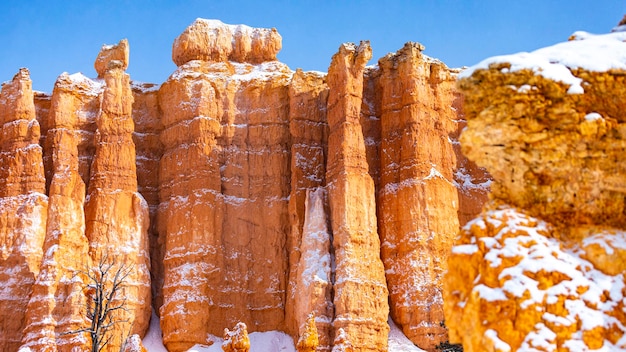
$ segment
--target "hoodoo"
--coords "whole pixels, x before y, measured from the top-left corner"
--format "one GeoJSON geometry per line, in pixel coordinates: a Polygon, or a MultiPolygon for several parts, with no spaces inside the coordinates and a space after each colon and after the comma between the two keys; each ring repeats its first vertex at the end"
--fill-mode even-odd
{"type": "Polygon", "coordinates": [[[389,316],[418,347],[431,351],[448,337],[442,323],[442,277],[457,229],[479,213],[488,191],[489,175],[462,155],[457,137],[465,125],[462,99],[454,85],[458,72],[423,54],[422,45],[413,43],[367,67],[372,52],[368,42],[341,44],[330,62],[329,73],[292,70],[276,58],[283,42],[277,31],[198,19],[173,42],[172,58],[178,67],[162,85],[133,82],[126,72],[131,52],[128,41],[103,46],[94,65],[98,79],[91,79],[81,74],[60,74],[52,94],[33,93],[27,71],[23,69],[0,93],[0,264],[0,348],[4,351],[70,351],[91,344],[88,334],[77,332],[91,323],[85,310],[91,298],[85,271],[106,257],[133,268],[124,281],[124,310],[107,350],[142,350],[139,338],[147,332],[151,308],[157,313],[165,347],[171,352],[185,351],[197,344],[209,345],[221,338],[225,328],[237,327],[224,346],[231,349],[254,348],[254,333],[276,330],[289,333],[301,351],[387,351],[389,338],[389,316]]]}

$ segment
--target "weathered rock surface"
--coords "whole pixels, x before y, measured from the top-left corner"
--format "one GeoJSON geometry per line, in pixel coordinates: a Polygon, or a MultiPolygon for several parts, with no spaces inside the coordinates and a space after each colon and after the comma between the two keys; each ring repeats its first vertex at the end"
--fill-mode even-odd
{"type": "Polygon", "coordinates": [[[25,326],[26,307],[36,278],[40,271],[48,208],[48,198],[45,193],[45,182],[42,157],[42,149],[39,145],[40,127],[35,117],[35,109],[31,82],[28,70],[22,68],[10,82],[4,83],[0,92],[0,284],[0,351],[16,351],[19,345],[25,326]]]}
{"type": "Polygon", "coordinates": [[[333,303],[331,297],[333,284],[331,280],[331,267],[330,238],[327,215],[324,208],[325,196],[322,188],[307,192],[305,211],[305,218],[300,247],[301,256],[297,268],[295,283],[296,296],[294,302],[295,319],[301,340],[308,346],[312,343],[311,338],[304,335],[312,335],[310,324],[312,320],[315,327],[315,348],[322,350],[331,350],[331,336],[333,313],[333,303]]]}
{"type": "Polygon", "coordinates": [[[626,71],[626,32],[597,36],[578,31],[567,42],[533,52],[488,59],[464,74],[458,85],[465,95],[465,110],[469,125],[461,138],[464,152],[493,175],[492,200],[480,216],[465,226],[450,258],[444,300],[451,342],[462,342],[466,351],[529,351],[623,350],[626,346],[626,318],[623,313],[625,245],[623,158],[626,141],[624,134],[624,75],[626,71]]]}
{"type": "Polygon", "coordinates": [[[316,324],[315,314],[310,314],[306,321],[305,326],[296,345],[297,352],[313,352],[318,350],[319,344],[319,336],[316,324]]]}
{"type": "Polygon", "coordinates": [[[147,237],[145,233],[148,225],[147,207],[138,192],[135,169],[135,148],[132,142],[133,121],[131,115],[132,99],[128,77],[123,71],[121,63],[112,61],[103,82],[93,81],[81,75],[61,75],[57,81],[49,107],[41,112],[46,114],[38,117],[46,127],[46,137],[42,138],[45,148],[44,164],[50,167],[48,173],[48,192],[50,199],[41,270],[32,291],[26,314],[27,322],[22,341],[23,349],[69,351],[77,348],[81,349],[91,343],[85,334],[70,333],[87,325],[84,290],[88,281],[76,273],[87,271],[93,260],[98,261],[102,255],[134,267],[124,284],[125,307],[129,310],[118,319],[127,321],[116,328],[109,349],[121,345],[121,331],[143,335],[147,327],[150,311],[150,287],[147,237]],[[88,201],[85,205],[86,185],[84,179],[89,181],[88,201]]]}
{"type": "Polygon", "coordinates": [[[446,271],[448,254],[459,228],[457,213],[459,209],[458,191],[454,177],[457,162],[450,137],[458,128],[457,116],[453,108],[455,96],[454,83],[456,78],[444,64],[422,55],[423,46],[417,43],[407,43],[402,49],[379,60],[381,89],[382,93],[381,132],[382,137],[379,154],[381,166],[380,189],[378,193],[378,211],[382,245],[381,253],[385,268],[390,297],[392,319],[401,326],[405,334],[422,348],[432,350],[440,343],[447,340],[447,332],[442,323],[444,319],[441,292],[443,275],[446,271]]]}
{"type": "MultiPolygon", "coordinates": [[[[44,253],[40,274],[37,278],[27,309],[27,322],[21,346],[35,350],[69,350],[87,345],[87,337],[83,335],[62,335],[81,328],[84,323],[84,296],[81,292],[85,284],[75,273],[84,269],[88,264],[88,242],[85,236],[84,203],[86,188],[80,174],[79,149],[82,140],[80,117],[84,108],[83,102],[92,100],[91,91],[80,91],[77,86],[82,77],[77,81],[66,75],[61,75],[55,85],[48,113],[41,116],[42,125],[46,127],[44,162],[50,166],[48,191],[49,205],[45,241],[43,245],[44,253]]],[[[96,85],[97,92],[101,91],[100,86],[96,85]]]]}
{"type": "Polygon", "coordinates": [[[161,123],[158,102],[158,90],[160,86],[148,83],[131,82],[133,96],[132,115],[135,127],[133,134],[133,141],[135,145],[137,181],[137,190],[147,202],[150,218],[148,235],[150,248],[150,272],[152,288],[153,307],[160,307],[162,303],[161,289],[163,284],[163,263],[164,239],[160,238],[157,229],[157,216],[159,204],[159,163],[163,153],[163,145],[159,139],[163,128],[161,123]]]}
{"type": "Polygon", "coordinates": [[[221,347],[224,352],[248,352],[250,349],[250,342],[247,331],[247,327],[244,323],[239,322],[235,326],[231,332],[227,327],[224,331],[224,340],[221,347]]]}
{"type": "MultiPolygon", "coordinates": [[[[326,111],[328,92],[325,73],[296,71],[292,77],[289,89],[289,117],[291,140],[291,191],[289,199],[289,218],[291,227],[286,242],[289,258],[289,280],[285,311],[287,328],[294,336],[302,335],[304,320],[312,310],[316,310],[318,329],[320,336],[320,349],[331,349],[331,325],[333,314],[333,309],[330,297],[326,297],[326,289],[322,280],[327,269],[323,266],[316,266],[322,269],[319,281],[303,281],[303,275],[308,268],[299,266],[306,261],[300,258],[307,249],[303,248],[303,242],[309,242],[309,254],[323,254],[327,245],[330,254],[330,244],[319,244],[319,235],[324,236],[325,231],[329,234],[328,211],[328,204],[322,188],[325,184],[328,130],[326,111]],[[308,291],[312,296],[300,295],[303,285],[310,289],[312,285],[317,287],[323,291],[308,291]],[[309,237],[303,237],[304,226],[307,216],[309,220],[309,237]],[[325,306],[322,300],[325,296],[328,302],[325,306]]],[[[312,275],[318,272],[307,271],[312,275]]],[[[310,275],[308,279],[316,279],[310,275]]]]}
{"type": "MultiPolygon", "coordinates": [[[[52,95],[33,94],[25,75],[3,88],[0,103],[2,121],[0,177],[2,251],[0,307],[21,307],[20,319],[6,319],[0,312],[0,341],[7,351],[69,351],[89,345],[88,335],[66,334],[85,325],[85,278],[74,274],[106,255],[134,266],[125,291],[128,321],[117,328],[142,337],[150,317],[150,300],[159,314],[165,344],[170,351],[183,351],[197,344],[210,344],[211,335],[221,335],[224,328],[243,322],[250,331],[283,330],[291,334],[301,350],[336,351],[381,351],[386,350],[390,291],[392,315],[416,344],[429,349],[446,333],[440,326],[440,272],[444,267],[451,233],[481,209],[488,177],[459,153],[457,135],[464,125],[460,98],[451,85],[456,72],[424,56],[413,43],[374,66],[364,67],[372,54],[368,44],[344,44],[332,61],[329,73],[293,71],[275,59],[282,41],[275,30],[226,25],[218,21],[197,20],[174,42],[173,59],[179,67],[162,85],[132,82],[124,71],[128,65],[128,42],[103,47],[94,65],[100,78],[93,80],[79,74],[59,76],[52,95]],[[410,186],[400,193],[386,192],[397,185],[410,186]],[[14,157],[26,149],[25,158],[14,157]]],[[[123,341],[115,339],[110,348],[117,348],[123,341]]],[[[126,348],[142,350],[135,342],[126,348]]]]}
{"type": "Polygon", "coordinates": [[[288,230],[289,156],[288,86],[291,73],[284,64],[273,62],[258,64],[193,60],[183,65],[162,85],[158,95],[164,129],[161,136],[165,151],[160,164],[160,194],[159,233],[165,237],[163,304],[161,308],[162,326],[166,346],[173,351],[184,350],[198,343],[205,343],[209,333],[217,336],[225,325],[231,326],[241,320],[251,329],[283,330],[287,264],[285,243],[288,230]],[[187,312],[187,321],[180,321],[180,310],[187,312]]]}
{"type": "Polygon", "coordinates": [[[124,341],[125,334],[144,334],[147,329],[151,313],[151,298],[149,246],[148,239],[149,215],[147,203],[137,191],[136,155],[132,135],[135,126],[131,115],[133,99],[129,75],[123,71],[123,63],[112,59],[104,76],[105,84],[100,112],[96,119],[95,150],[85,205],[85,234],[89,242],[89,254],[95,264],[103,260],[130,267],[132,272],[125,278],[123,302],[125,309],[115,312],[120,323],[115,326],[111,333],[114,337],[109,343],[111,349],[119,348],[124,341]]]}
{"type": "Polygon", "coordinates": [[[125,71],[127,69],[129,61],[129,44],[127,39],[122,39],[118,44],[114,45],[103,45],[98,55],[94,64],[95,69],[99,78],[104,78],[105,74],[108,70],[110,62],[113,61],[118,61],[121,65],[121,69],[125,71]]]}
{"type": "Polygon", "coordinates": [[[337,337],[339,328],[343,330],[355,349],[361,351],[378,351],[387,349],[387,336],[389,328],[386,319],[389,314],[388,293],[383,264],[380,258],[380,241],[378,237],[374,183],[370,175],[366,157],[364,137],[360,123],[360,110],[362,102],[363,82],[363,73],[366,63],[371,57],[371,49],[368,42],[361,42],[358,47],[353,44],[343,44],[333,57],[328,74],[329,96],[328,101],[329,147],[330,152],[327,163],[327,177],[333,236],[333,243],[336,267],[335,271],[334,294],[335,317],[333,321],[333,328],[337,337]]]}
{"type": "Polygon", "coordinates": [[[255,64],[276,60],[276,56],[282,47],[282,39],[276,29],[253,28],[243,25],[228,25],[216,20],[198,19],[190,26],[173,42],[172,59],[176,65],[180,66],[192,60],[223,62],[225,61],[244,62],[255,64]]]}
{"type": "Polygon", "coordinates": [[[146,348],[143,345],[140,336],[136,334],[135,334],[131,336],[125,341],[123,352],[148,352],[146,348]]]}

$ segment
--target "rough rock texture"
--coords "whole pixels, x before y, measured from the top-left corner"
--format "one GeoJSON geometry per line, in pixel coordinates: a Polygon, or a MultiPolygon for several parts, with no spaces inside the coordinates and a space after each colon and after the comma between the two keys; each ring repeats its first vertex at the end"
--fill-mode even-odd
{"type": "Polygon", "coordinates": [[[248,352],[250,349],[250,341],[248,336],[246,324],[240,322],[235,325],[233,330],[231,331],[227,328],[224,329],[224,340],[221,347],[224,352],[248,352]]]}
{"type": "Polygon", "coordinates": [[[159,97],[164,129],[161,135],[165,150],[160,163],[160,190],[159,233],[165,237],[163,303],[161,314],[165,345],[172,351],[184,350],[198,343],[206,343],[207,333],[217,335],[224,327],[242,321],[255,331],[283,329],[284,320],[287,261],[285,243],[288,230],[289,162],[288,86],[291,73],[284,64],[273,62],[259,64],[199,61],[195,60],[181,66],[160,88],[159,97]],[[178,317],[181,311],[186,312],[187,319],[183,321],[178,317]]]}
{"type": "Polygon", "coordinates": [[[116,45],[103,45],[98,55],[94,64],[95,69],[99,78],[103,78],[108,69],[109,65],[111,61],[117,61],[121,62],[121,69],[125,71],[127,69],[129,61],[129,44],[127,39],[123,39],[116,45]]]}
{"type": "Polygon", "coordinates": [[[299,330],[300,340],[308,341],[311,337],[304,336],[312,334],[310,325],[312,321],[320,327],[315,326],[315,348],[328,351],[331,347],[331,336],[333,313],[331,271],[330,236],[328,226],[328,220],[324,208],[325,199],[323,189],[319,188],[307,192],[305,211],[306,211],[301,243],[299,248],[301,255],[297,268],[295,283],[297,294],[294,301],[295,321],[299,330]]]}
{"type": "Polygon", "coordinates": [[[25,324],[26,307],[36,278],[40,270],[48,207],[48,198],[45,194],[45,182],[42,157],[42,149],[39,145],[40,127],[35,117],[35,109],[31,82],[28,69],[21,69],[10,82],[4,83],[0,92],[0,284],[0,351],[15,351],[19,346],[25,324]]]}
{"type": "Polygon", "coordinates": [[[292,77],[289,89],[289,113],[291,140],[291,191],[289,201],[289,218],[291,227],[287,240],[287,248],[289,255],[289,283],[286,301],[286,316],[287,330],[296,336],[302,333],[303,325],[309,313],[315,311],[320,339],[320,349],[327,350],[331,349],[331,325],[333,314],[333,306],[324,283],[323,278],[326,273],[326,267],[316,266],[322,269],[318,278],[317,272],[308,271],[308,280],[303,280],[303,274],[307,271],[306,267],[301,268],[300,264],[306,265],[306,260],[302,260],[300,256],[304,253],[303,242],[309,242],[308,255],[322,254],[330,251],[330,240],[328,245],[319,243],[319,235],[324,236],[324,231],[329,232],[327,201],[322,188],[325,184],[326,161],[327,155],[328,126],[326,118],[326,109],[328,94],[325,74],[297,70],[292,77]],[[309,217],[309,234],[303,237],[304,224],[309,217]],[[310,296],[301,296],[301,289],[306,289],[310,296]]]}
{"type": "MultiPolygon", "coordinates": [[[[89,346],[87,334],[64,334],[85,325],[85,278],[74,273],[107,256],[134,266],[126,291],[129,322],[119,327],[141,337],[148,325],[150,300],[159,314],[165,344],[170,351],[183,351],[196,344],[208,344],[226,328],[242,322],[252,331],[283,330],[301,342],[300,350],[337,351],[382,351],[386,349],[389,311],[387,292],[391,290],[391,313],[415,343],[429,349],[440,335],[439,274],[452,230],[478,214],[485,195],[488,176],[460,154],[457,137],[464,124],[460,99],[451,84],[456,72],[425,56],[413,44],[369,67],[364,66],[372,54],[368,44],[344,44],[332,61],[329,74],[290,69],[275,59],[281,44],[277,31],[227,25],[217,21],[197,20],[174,43],[173,58],[178,67],[163,85],[132,82],[124,71],[128,64],[128,42],[103,47],[94,65],[100,78],[93,80],[81,74],[61,74],[51,96],[32,92],[24,70],[0,95],[1,133],[0,138],[0,203],[0,251],[0,342],[2,351],[69,351],[89,346]],[[387,192],[397,185],[412,185],[399,193],[387,192]],[[408,282],[419,282],[422,286],[408,287],[408,282]],[[383,259],[379,237],[383,236],[383,259]]],[[[115,340],[110,349],[116,349],[123,341],[115,340]]]]}
{"type": "Polygon", "coordinates": [[[148,352],[146,348],[143,345],[140,336],[136,334],[135,334],[131,336],[125,341],[123,352],[148,352]]]}
{"type": "Polygon", "coordinates": [[[149,216],[147,203],[137,191],[137,179],[135,159],[135,146],[132,139],[134,125],[131,113],[133,100],[129,77],[123,70],[123,63],[113,60],[104,76],[105,84],[100,112],[96,119],[97,128],[95,136],[96,149],[92,164],[91,175],[85,203],[85,233],[89,243],[89,253],[94,263],[98,263],[103,257],[119,265],[127,265],[133,269],[124,282],[124,304],[125,310],[116,312],[123,323],[117,324],[112,332],[114,339],[109,343],[113,349],[122,344],[124,333],[137,334],[144,334],[148,326],[151,312],[149,247],[148,238],[149,216]]]}
{"type": "Polygon", "coordinates": [[[297,352],[314,352],[318,350],[319,344],[319,336],[316,324],[315,314],[310,314],[306,321],[304,330],[301,334],[296,346],[297,352]]]}
{"type": "MultiPolygon", "coordinates": [[[[92,90],[84,91],[79,88],[80,81],[72,80],[68,75],[61,75],[55,85],[48,114],[42,116],[42,125],[46,127],[45,149],[44,158],[50,165],[50,179],[48,188],[49,206],[45,241],[43,247],[45,255],[42,262],[40,274],[37,279],[27,310],[27,324],[21,346],[37,350],[49,349],[68,350],[79,348],[88,342],[85,335],[59,335],[81,328],[84,322],[84,296],[81,292],[85,285],[80,276],[76,276],[75,272],[86,269],[88,253],[88,242],[85,236],[84,203],[86,188],[79,172],[79,145],[81,141],[81,115],[84,102],[92,100],[92,90]]],[[[97,85],[97,92],[102,91],[97,85]]]]}
{"type": "Polygon", "coordinates": [[[275,61],[277,53],[282,49],[282,38],[276,29],[253,28],[243,25],[228,25],[216,20],[198,19],[190,26],[173,42],[172,59],[176,65],[180,66],[192,60],[212,61],[221,62],[225,61],[246,62],[256,64],[267,61],[275,61]]]}
{"type": "Polygon", "coordinates": [[[382,139],[379,152],[381,165],[380,188],[378,195],[378,212],[382,245],[381,253],[385,268],[390,297],[392,317],[408,337],[422,348],[433,350],[439,343],[447,340],[447,332],[442,323],[444,319],[441,292],[443,274],[447,271],[447,256],[459,228],[457,213],[459,207],[458,190],[454,177],[457,162],[450,137],[458,128],[453,104],[455,97],[454,83],[456,78],[443,64],[422,55],[423,46],[418,43],[407,43],[402,49],[379,60],[382,114],[380,119],[382,139]]]}
{"type": "MultiPolygon", "coordinates": [[[[124,295],[128,312],[121,318],[129,321],[117,327],[118,331],[122,330],[143,335],[147,327],[150,311],[150,288],[147,238],[145,231],[148,225],[147,207],[138,192],[135,169],[135,147],[132,143],[133,122],[131,116],[132,99],[128,77],[122,70],[123,64],[112,60],[103,82],[93,81],[80,74],[71,75],[63,74],[58,79],[51,99],[38,99],[46,105],[37,111],[47,134],[41,140],[45,147],[44,160],[40,164],[46,167],[49,201],[45,241],[42,245],[44,256],[41,262],[41,270],[32,291],[26,314],[27,323],[21,340],[23,349],[69,351],[76,348],[83,348],[90,343],[85,334],[66,334],[88,325],[86,319],[84,290],[87,280],[76,273],[85,270],[104,253],[112,259],[132,265],[134,269],[125,284],[124,295]],[[89,202],[85,205],[86,181],[89,186],[89,202]]],[[[123,342],[116,339],[109,347],[114,349],[123,342]]]]}
{"type": "Polygon", "coordinates": [[[387,336],[389,329],[387,318],[389,314],[388,295],[383,264],[380,258],[380,242],[377,231],[375,192],[374,183],[369,173],[365,150],[365,143],[360,122],[360,112],[363,88],[363,73],[366,63],[371,57],[371,49],[368,42],[361,42],[358,47],[352,44],[343,44],[333,57],[328,74],[329,96],[328,100],[329,146],[327,177],[336,267],[335,271],[334,294],[335,317],[333,321],[333,328],[337,337],[339,328],[343,330],[355,349],[361,351],[378,351],[387,349],[387,336]]]}
{"type": "Polygon", "coordinates": [[[163,252],[164,242],[157,232],[157,217],[159,202],[159,163],[163,153],[163,145],[160,140],[160,135],[163,129],[161,122],[158,101],[158,90],[160,86],[148,83],[131,82],[133,97],[132,115],[135,126],[133,134],[133,141],[135,145],[137,181],[137,190],[147,202],[150,216],[149,230],[150,258],[150,274],[152,285],[152,291],[153,307],[160,307],[162,303],[161,290],[163,282],[163,252]]]}
{"type": "Polygon", "coordinates": [[[461,138],[464,152],[494,176],[492,199],[481,215],[464,227],[450,257],[444,297],[447,325],[450,329],[450,341],[462,342],[466,351],[529,351],[625,350],[626,346],[626,318],[624,314],[625,279],[623,272],[626,252],[624,210],[623,158],[626,141],[623,109],[624,103],[624,75],[626,71],[626,32],[596,36],[577,31],[567,42],[533,52],[488,59],[463,75],[458,85],[465,95],[465,110],[469,125],[461,138]]]}

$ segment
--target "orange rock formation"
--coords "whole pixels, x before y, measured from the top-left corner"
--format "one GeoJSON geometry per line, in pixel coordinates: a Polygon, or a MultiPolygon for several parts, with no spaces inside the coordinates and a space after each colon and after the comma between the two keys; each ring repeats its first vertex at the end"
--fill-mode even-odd
{"type": "Polygon", "coordinates": [[[10,82],[3,84],[0,93],[0,273],[0,309],[4,312],[0,320],[0,350],[15,351],[19,346],[25,325],[26,307],[36,279],[40,271],[48,208],[48,198],[45,193],[45,183],[42,154],[42,149],[39,144],[40,127],[35,117],[35,109],[31,82],[28,70],[22,68],[10,82]]]}
{"type": "Polygon", "coordinates": [[[354,348],[361,351],[378,351],[386,349],[389,326],[385,319],[389,315],[388,294],[383,265],[380,256],[380,241],[378,237],[374,183],[369,173],[365,149],[365,142],[360,122],[360,108],[362,103],[363,73],[366,63],[372,57],[369,42],[361,42],[358,47],[353,44],[343,44],[332,59],[328,74],[329,96],[328,100],[329,148],[330,152],[327,163],[327,178],[335,260],[334,304],[335,314],[333,325],[335,336],[339,335],[338,330],[344,331],[354,348]]]}
{"type": "MultiPolygon", "coordinates": [[[[343,44],[332,60],[329,73],[293,71],[275,59],[282,41],[275,29],[259,29],[199,19],[174,41],[172,58],[179,68],[161,85],[132,82],[126,72],[130,48],[125,40],[114,46],[104,46],[94,65],[100,78],[93,80],[79,74],[59,76],[52,95],[32,94],[26,70],[4,86],[0,98],[1,145],[0,164],[0,255],[0,348],[4,351],[69,351],[89,345],[87,335],[66,334],[85,325],[85,279],[76,274],[105,254],[133,265],[134,270],[126,284],[127,322],[117,328],[142,337],[147,327],[151,301],[159,316],[165,344],[170,351],[184,351],[196,344],[210,344],[210,335],[220,335],[224,328],[242,322],[252,331],[283,330],[302,342],[299,349],[326,351],[384,351],[387,347],[389,313],[417,345],[429,349],[446,337],[441,323],[441,277],[453,232],[481,209],[489,177],[460,154],[456,137],[463,126],[462,103],[452,84],[457,72],[421,54],[422,47],[414,43],[366,68],[372,53],[369,44],[343,44]],[[8,311],[20,319],[5,319],[8,311]]],[[[110,349],[117,348],[123,341],[115,340],[110,349]]]]}
{"type": "Polygon", "coordinates": [[[598,350],[617,351],[626,348],[626,318],[624,314],[624,285],[625,241],[623,159],[626,138],[624,131],[624,75],[626,71],[626,31],[596,36],[578,31],[567,42],[533,52],[487,59],[459,80],[459,87],[465,95],[465,110],[469,125],[461,137],[464,152],[494,176],[492,199],[480,216],[464,227],[449,260],[449,272],[446,278],[444,301],[451,342],[463,342],[465,351],[565,351],[598,350]]]}
{"type": "Polygon", "coordinates": [[[444,319],[441,292],[442,278],[447,269],[447,259],[450,246],[459,229],[459,198],[455,176],[457,160],[450,138],[459,127],[453,106],[456,96],[454,86],[456,77],[441,62],[424,57],[420,52],[425,48],[417,43],[407,43],[402,49],[379,60],[381,95],[381,135],[380,156],[381,170],[378,209],[382,248],[381,252],[386,272],[393,318],[402,328],[405,334],[414,341],[420,341],[420,347],[432,350],[440,343],[447,340],[447,332],[441,323],[444,319]]]}

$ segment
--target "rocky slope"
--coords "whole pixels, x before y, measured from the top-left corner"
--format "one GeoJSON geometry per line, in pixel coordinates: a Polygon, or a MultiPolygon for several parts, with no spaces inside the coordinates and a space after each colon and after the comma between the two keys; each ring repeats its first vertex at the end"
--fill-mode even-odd
{"type": "Polygon", "coordinates": [[[450,257],[444,297],[446,319],[452,342],[462,342],[466,351],[573,351],[590,350],[621,351],[626,348],[626,319],[624,312],[626,246],[625,242],[623,160],[626,143],[624,109],[624,75],[626,71],[626,32],[617,32],[598,36],[578,31],[566,42],[532,52],[491,58],[464,73],[458,85],[464,94],[468,126],[461,138],[464,152],[493,175],[492,199],[480,216],[464,227],[450,257]]]}
{"type": "Polygon", "coordinates": [[[0,219],[0,282],[0,348],[5,351],[69,351],[90,342],[85,334],[66,334],[85,325],[86,277],[74,274],[107,257],[132,264],[133,270],[126,283],[125,294],[128,312],[118,330],[142,335],[146,330],[151,305],[159,313],[164,343],[170,351],[183,351],[196,344],[211,344],[211,336],[221,336],[225,328],[244,323],[248,331],[285,330],[306,350],[335,351],[386,351],[389,314],[415,344],[429,350],[448,338],[442,324],[441,278],[455,231],[478,213],[486,198],[490,176],[461,155],[457,137],[464,124],[461,98],[454,87],[457,72],[422,54],[423,47],[413,42],[366,68],[372,53],[368,43],[341,45],[327,73],[294,71],[275,59],[283,43],[276,29],[259,29],[198,19],[174,41],[172,57],[179,68],[161,85],[132,82],[124,71],[129,63],[128,41],[103,48],[95,63],[98,79],[62,73],[51,96],[33,92],[25,69],[3,87],[0,97],[1,138],[0,219]]]}

